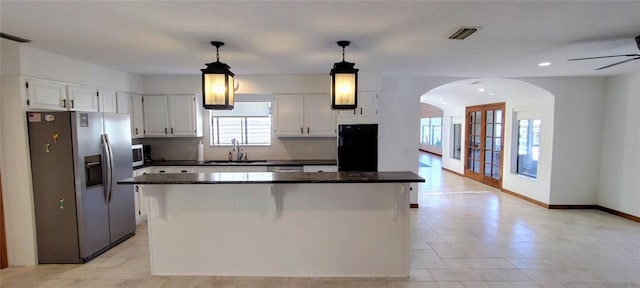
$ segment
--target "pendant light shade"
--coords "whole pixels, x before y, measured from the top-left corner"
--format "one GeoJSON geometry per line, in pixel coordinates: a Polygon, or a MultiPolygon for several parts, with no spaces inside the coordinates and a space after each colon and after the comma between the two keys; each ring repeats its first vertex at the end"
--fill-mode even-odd
{"type": "Polygon", "coordinates": [[[219,48],[225,44],[223,42],[213,41],[210,43],[216,47],[216,62],[208,63],[206,69],[201,69],[202,73],[203,105],[205,109],[231,110],[234,106],[234,78],[235,74],[229,70],[230,66],[219,61],[219,48]]]}
{"type": "Polygon", "coordinates": [[[357,91],[358,73],[359,69],[354,68],[355,63],[346,62],[344,59],[344,48],[351,43],[348,41],[338,41],[337,44],[342,47],[342,53],[343,57],[342,62],[334,63],[333,69],[331,69],[331,85],[332,109],[355,109],[357,105],[357,91]]]}

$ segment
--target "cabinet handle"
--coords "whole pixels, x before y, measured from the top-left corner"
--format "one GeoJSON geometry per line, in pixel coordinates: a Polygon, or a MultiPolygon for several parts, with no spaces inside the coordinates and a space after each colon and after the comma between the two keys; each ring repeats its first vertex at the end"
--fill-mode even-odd
{"type": "Polygon", "coordinates": [[[353,113],[355,116],[357,112],[356,113],[357,109],[355,109],[354,108],[353,113]]]}
{"type": "Polygon", "coordinates": [[[174,129],[172,126],[171,130],[171,134],[174,134],[174,129]]]}
{"type": "Polygon", "coordinates": [[[169,134],[167,132],[167,128],[164,128],[164,129],[165,134],[169,134]]]}
{"type": "Polygon", "coordinates": [[[305,133],[303,131],[303,127],[300,127],[301,134],[305,133]]]}
{"type": "Polygon", "coordinates": [[[308,126],[307,128],[307,132],[309,135],[310,131],[310,128],[308,126]]]}
{"type": "Polygon", "coordinates": [[[74,99],[70,100],[71,107],[73,110],[74,106],[74,100],[72,100],[74,99]]]}
{"type": "Polygon", "coordinates": [[[163,170],[160,170],[159,173],[165,173],[167,171],[163,170]]]}
{"type": "Polygon", "coordinates": [[[138,128],[135,128],[135,135],[138,135],[139,131],[138,133],[138,128]]]}
{"type": "Polygon", "coordinates": [[[181,173],[188,173],[188,171],[186,170],[181,170],[181,173]]]}
{"type": "Polygon", "coordinates": [[[67,101],[66,99],[62,99],[62,106],[63,108],[67,108],[66,100],[67,101]]]}
{"type": "Polygon", "coordinates": [[[361,116],[363,113],[363,109],[361,106],[360,111],[361,116]]]}

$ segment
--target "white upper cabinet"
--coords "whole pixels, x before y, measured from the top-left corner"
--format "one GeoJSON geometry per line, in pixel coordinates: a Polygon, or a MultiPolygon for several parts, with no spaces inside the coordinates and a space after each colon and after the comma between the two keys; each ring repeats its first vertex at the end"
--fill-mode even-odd
{"type": "Polygon", "coordinates": [[[136,94],[131,94],[131,109],[132,117],[131,115],[132,127],[132,138],[139,138],[144,136],[144,118],[143,99],[142,95],[136,94]]]}
{"type": "Polygon", "coordinates": [[[116,92],[111,90],[101,89],[99,89],[98,92],[99,108],[99,112],[116,113],[117,113],[117,101],[116,92]]]}
{"type": "Polygon", "coordinates": [[[196,136],[197,133],[196,128],[197,116],[196,114],[198,107],[196,107],[197,103],[195,95],[177,95],[177,96],[168,96],[169,106],[169,110],[170,130],[171,136],[196,136]]]}
{"type": "Polygon", "coordinates": [[[117,92],[116,100],[117,106],[117,113],[120,114],[129,114],[129,115],[133,114],[132,111],[132,96],[130,93],[124,92],[117,92]]]}
{"type": "Polygon", "coordinates": [[[303,136],[304,132],[304,98],[300,95],[276,95],[274,99],[273,112],[274,133],[278,136],[303,136]]]}
{"type": "Polygon", "coordinates": [[[308,94],[304,95],[275,95],[273,115],[274,123],[274,131],[276,136],[285,137],[336,137],[336,115],[331,109],[330,97],[326,94],[308,94]]]}
{"type": "Polygon", "coordinates": [[[96,88],[85,86],[71,85],[67,85],[67,95],[68,109],[72,111],[77,111],[98,112],[98,98],[97,96],[98,92],[96,88]]]}
{"type": "Polygon", "coordinates": [[[196,95],[150,95],[143,98],[145,136],[160,137],[202,137],[202,114],[197,99],[196,95]]]}
{"type": "Polygon", "coordinates": [[[144,96],[143,101],[144,128],[145,126],[144,135],[147,136],[169,136],[168,123],[168,105],[166,96],[144,96]]]}
{"type": "Polygon", "coordinates": [[[378,123],[378,97],[377,93],[373,92],[358,92],[358,106],[354,109],[344,110],[340,110],[338,116],[338,124],[355,124],[368,123],[373,124],[378,123]]]}
{"type": "Polygon", "coordinates": [[[337,131],[336,117],[335,113],[331,108],[331,99],[329,95],[305,95],[304,100],[304,108],[306,128],[306,133],[310,136],[325,137],[332,137],[337,135],[336,131],[337,131]]]}
{"type": "Polygon", "coordinates": [[[131,124],[131,128],[132,138],[139,138],[144,136],[144,130],[143,107],[142,96],[140,95],[123,92],[117,92],[117,114],[126,114],[130,115],[131,124]]]}
{"type": "Polygon", "coordinates": [[[98,96],[97,98],[98,89],[93,87],[74,85],[70,85],[63,83],[52,81],[31,78],[26,81],[27,94],[29,110],[44,110],[77,111],[98,112],[98,96]]]}
{"type": "Polygon", "coordinates": [[[49,81],[33,79],[28,79],[26,83],[29,110],[67,110],[66,85],[61,83],[49,81]]]}

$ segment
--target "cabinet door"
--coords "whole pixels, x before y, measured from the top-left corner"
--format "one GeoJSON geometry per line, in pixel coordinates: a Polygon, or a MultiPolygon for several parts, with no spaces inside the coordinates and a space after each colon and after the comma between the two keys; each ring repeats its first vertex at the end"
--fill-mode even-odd
{"type": "Polygon", "coordinates": [[[116,99],[117,107],[116,112],[119,114],[127,114],[132,115],[132,102],[131,95],[130,93],[122,92],[117,92],[116,99]]]}
{"type": "Polygon", "coordinates": [[[337,165],[307,165],[303,166],[303,172],[338,172],[338,170],[337,165]]]}
{"type": "Polygon", "coordinates": [[[277,136],[305,136],[304,132],[304,105],[303,107],[304,97],[300,95],[275,95],[274,116],[274,131],[277,136]]]}
{"type": "Polygon", "coordinates": [[[98,112],[98,104],[97,89],[95,88],[85,86],[67,85],[67,97],[69,104],[69,110],[75,111],[98,112]]]}
{"type": "Polygon", "coordinates": [[[350,110],[339,110],[337,120],[339,124],[377,123],[378,123],[377,111],[378,109],[378,102],[377,93],[373,92],[358,92],[358,105],[356,109],[350,110]]]}
{"type": "Polygon", "coordinates": [[[152,167],[149,167],[149,173],[174,173],[174,167],[168,166],[156,166],[152,167]]]}
{"type": "Polygon", "coordinates": [[[131,109],[132,117],[131,115],[132,129],[132,138],[139,138],[144,136],[144,130],[145,132],[144,125],[143,98],[141,95],[133,94],[131,96],[131,109]]]}
{"type": "Polygon", "coordinates": [[[54,82],[31,79],[27,79],[27,93],[29,101],[29,109],[56,110],[67,110],[66,102],[66,85],[54,82]]]}
{"type": "Polygon", "coordinates": [[[331,108],[331,100],[329,95],[305,95],[304,100],[305,127],[304,132],[309,136],[336,136],[336,117],[334,112],[331,108]]]}
{"type": "Polygon", "coordinates": [[[377,98],[377,93],[371,92],[361,92],[359,96],[358,102],[358,109],[359,109],[358,113],[364,117],[371,118],[377,118],[378,103],[377,98]]]}
{"type": "Polygon", "coordinates": [[[170,136],[196,136],[196,100],[194,95],[173,95],[171,96],[167,96],[169,103],[169,120],[170,136]]]}
{"type": "Polygon", "coordinates": [[[165,96],[144,96],[143,100],[144,131],[144,136],[167,136],[169,132],[168,129],[168,123],[167,114],[168,116],[167,97],[165,96]]]}
{"type": "Polygon", "coordinates": [[[100,89],[98,90],[99,108],[99,112],[116,113],[117,111],[117,106],[116,93],[115,91],[100,89]]]}

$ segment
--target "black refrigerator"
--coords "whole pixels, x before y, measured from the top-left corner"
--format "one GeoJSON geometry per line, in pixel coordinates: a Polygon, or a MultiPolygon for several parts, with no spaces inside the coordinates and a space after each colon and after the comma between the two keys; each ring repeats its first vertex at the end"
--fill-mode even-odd
{"type": "Polygon", "coordinates": [[[92,112],[27,112],[30,148],[33,192],[35,208],[38,253],[39,263],[84,263],[135,234],[134,193],[132,185],[116,185],[117,180],[132,177],[132,160],[129,115],[92,112]]]}
{"type": "Polygon", "coordinates": [[[377,160],[378,158],[378,124],[342,124],[338,126],[338,171],[357,171],[374,172],[378,170],[377,160]]]}

